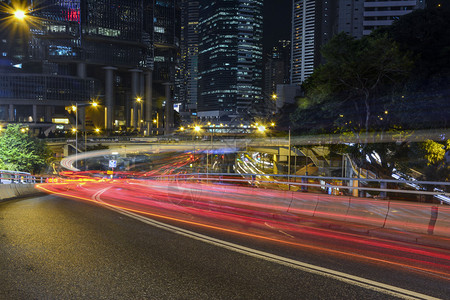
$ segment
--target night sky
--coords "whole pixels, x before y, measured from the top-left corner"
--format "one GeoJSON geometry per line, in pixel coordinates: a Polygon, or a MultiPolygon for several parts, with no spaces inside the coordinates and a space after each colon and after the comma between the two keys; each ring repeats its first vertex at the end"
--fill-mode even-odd
{"type": "Polygon", "coordinates": [[[264,50],[267,51],[271,49],[275,42],[281,39],[290,39],[291,23],[291,18],[292,0],[265,0],[264,3],[264,50]]]}

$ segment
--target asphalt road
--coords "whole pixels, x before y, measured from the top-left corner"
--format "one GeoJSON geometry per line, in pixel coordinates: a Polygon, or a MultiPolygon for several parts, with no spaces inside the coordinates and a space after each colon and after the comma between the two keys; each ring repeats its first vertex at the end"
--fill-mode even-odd
{"type": "MultiPolygon", "coordinates": [[[[192,238],[173,229],[169,231],[94,204],[49,196],[0,203],[0,299],[384,299],[397,298],[384,287],[372,288],[374,284],[358,278],[350,280],[340,278],[340,273],[323,275],[329,271],[322,272],[297,266],[296,262],[304,262],[402,288],[440,298],[450,298],[450,281],[446,279],[392,267],[353,261],[347,258],[332,257],[310,251],[289,248],[221,234],[214,236],[218,239],[249,247],[236,249],[230,244],[219,246],[220,242],[206,243],[198,237],[192,238]],[[264,253],[270,253],[290,258],[293,262],[281,261],[264,253]],[[251,248],[266,252],[251,252],[251,248]]],[[[215,234],[204,230],[204,235],[215,234]]],[[[395,290],[397,296],[403,292],[395,290]]]]}

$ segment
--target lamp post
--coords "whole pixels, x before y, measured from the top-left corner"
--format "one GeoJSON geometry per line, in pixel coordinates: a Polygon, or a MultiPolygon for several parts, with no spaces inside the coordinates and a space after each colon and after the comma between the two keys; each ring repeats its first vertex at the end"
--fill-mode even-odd
{"type": "Polygon", "coordinates": [[[84,103],[80,104],[76,103],[74,107],[73,105],[72,108],[75,112],[76,115],[75,126],[76,145],[75,146],[76,150],[75,157],[75,165],[76,169],[78,169],[77,165],[78,161],[77,157],[78,155],[78,107],[82,107],[91,106],[95,107],[99,104],[95,102],[90,102],[92,103],[84,103]]]}
{"type": "Polygon", "coordinates": [[[137,114],[134,115],[137,117],[136,123],[136,127],[140,130],[138,130],[139,132],[141,129],[141,123],[143,108],[143,101],[141,97],[137,97],[136,100],[136,109],[138,108],[137,105],[141,104],[137,114]]]}
{"type": "Polygon", "coordinates": [[[195,139],[198,133],[200,133],[201,129],[202,128],[198,125],[195,125],[193,129],[194,133],[193,138],[194,139],[193,144],[194,148],[193,153],[193,158],[195,162],[195,139]]]}
{"type": "MultiPolygon", "coordinates": [[[[289,140],[288,157],[288,182],[290,182],[291,165],[291,130],[289,126],[289,134],[288,138],[289,140]]],[[[290,186],[289,184],[289,188],[290,190],[290,186]]]]}

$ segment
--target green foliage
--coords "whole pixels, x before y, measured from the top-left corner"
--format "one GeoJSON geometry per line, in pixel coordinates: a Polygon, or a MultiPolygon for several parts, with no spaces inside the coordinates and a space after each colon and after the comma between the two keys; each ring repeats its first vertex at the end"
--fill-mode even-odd
{"type": "Polygon", "coordinates": [[[422,174],[418,179],[433,181],[450,181],[450,166],[445,159],[445,152],[449,150],[450,140],[443,142],[438,142],[430,140],[426,140],[425,142],[416,143],[412,143],[409,148],[409,163],[406,167],[412,168],[418,171],[422,174]]]}
{"type": "Polygon", "coordinates": [[[422,149],[423,157],[426,159],[427,165],[435,165],[440,163],[443,161],[445,153],[444,145],[431,140],[426,140],[425,142],[420,145],[421,151],[422,149]]]}
{"type": "Polygon", "coordinates": [[[357,40],[344,33],[341,33],[332,38],[330,42],[323,47],[322,53],[326,63],[315,70],[311,77],[307,79],[304,85],[307,100],[303,100],[303,105],[293,114],[292,120],[301,127],[305,126],[300,123],[311,121],[310,127],[317,125],[327,131],[367,131],[371,129],[380,127],[379,122],[383,120],[382,116],[388,104],[392,101],[392,97],[407,77],[412,65],[412,61],[409,54],[400,51],[398,45],[385,34],[367,37],[357,40]]]}
{"type": "Polygon", "coordinates": [[[4,170],[13,171],[18,170],[18,167],[15,165],[11,163],[6,163],[1,160],[0,161],[0,170],[4,170]]]}
{"type": "Polygon", "coordinates": [[[403,51],[411,51],[417,57],[415,64],[416,72],[412,75],[425,81],[439,77],[444,74],[449,74],[450,70],[450,8],[431,8],[424,10],[417,10],[404,16],[398,20],[391,26],[384,29],[394,40],[398,42],[403,51]]]}
{"type": "Polygon", "coordinates": [[[391,26],[385,28],[381,31],[389,34],[399,45],[402,51],[410,51],[414,58],[414,67],[404,91],[404,98],[396,100],[396,105],[392,107],[392,112],[396,117],[396,121],[405,128],[448,128],[450,119],[450,96],[448,87],[450,86],[450,10],[447,4],[447,8],[433,8],[415,11],[402,17],[391,26]]]}
{"type": "Polygon", "coordinates": [[[13,168],[17,171],[31,172],[34,173],[38,172],[47,165],[51,157],[51,153],[44,142],[39,140],[40,139],[30,137],[27,133],[21,131],[20,125],[11,125],[1,132],[0,139],[0,160],[3,164],[5,166],[9,168],[13,168]]]}

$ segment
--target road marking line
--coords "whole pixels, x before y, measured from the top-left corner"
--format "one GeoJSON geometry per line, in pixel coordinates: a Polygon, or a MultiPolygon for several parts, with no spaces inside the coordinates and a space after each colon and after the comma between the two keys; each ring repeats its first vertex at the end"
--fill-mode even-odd
{"type": "Polygon", "coordinates": [[[291,238],[295,238],[295,237],[281,230],[279,230],[279,232],[291,238]]]}
{"type": "Polygon", "coordinates": [[[236,252],[246,255],[298,269],[306,272],[330,278],[353,285],[403,299],[438,299],[431,296],[400,288],[386,284],[345,273],[306,263],[250,248],[229,242],[221,240],[201,234],[151,219],[132,212],[111,206],[104,202],[100,198],[101,194],[110,188],[107,188],[96,193],[94,197],[107,208],[149,225],[177,234],[191,238],[236,252]]]}

